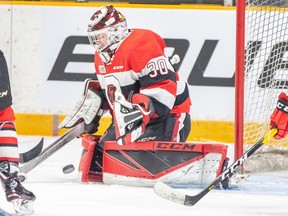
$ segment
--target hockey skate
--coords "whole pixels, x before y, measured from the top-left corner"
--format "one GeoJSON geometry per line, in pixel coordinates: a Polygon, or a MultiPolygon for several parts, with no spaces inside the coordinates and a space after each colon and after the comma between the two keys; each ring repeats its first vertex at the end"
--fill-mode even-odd
{"type": "Polygon", "coordinates": [[[33,209],[33,202],[34,202],[36,198],[34,194],[23,187],[18,177],[17,172],[17,171],[11,173],[12,169],[11,168],[12,166],[16,167],[15,166],[5,161],[0,163],[0,176],[2,181],[2,185],[5,192],[7,201],[12,203],[15,211],[18,215],[29,215],[33,214],[34,210],[33,209]]]}

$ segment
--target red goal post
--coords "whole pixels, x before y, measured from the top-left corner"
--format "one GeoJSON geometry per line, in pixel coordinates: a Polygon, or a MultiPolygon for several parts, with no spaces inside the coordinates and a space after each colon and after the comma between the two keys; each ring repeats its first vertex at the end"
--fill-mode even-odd
{"type": "MultiPolygon", "coordinates": [[[[238,0],[236,7],[236,58],[235,93],[235,153],[234,151],[235,160],[239,158],[247,148],[258,141],[269,129],[270,115],[275,107],[278,95],[282,92],[288,93],[288,1],[278,0],[238,0]]],[[[271,140],[264,146],[250,159],[244,165],[244,170],[252,172],[257,171],[263,171],[288,168],[287,150],[288,146],[288,137],[280,141],[271,140]]]]}

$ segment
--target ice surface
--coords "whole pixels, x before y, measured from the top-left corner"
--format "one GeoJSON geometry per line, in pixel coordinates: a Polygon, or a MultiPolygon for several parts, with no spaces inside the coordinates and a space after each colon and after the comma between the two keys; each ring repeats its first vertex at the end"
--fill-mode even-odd
{"type": "MultiPolygon", "coordinates": [[[[79,140],[75,139],[57,152],[29,173],[27,181],[23,185],[32,191],[36,194],[37,199],[34,205],[35,211],[35,216],[74,216],[78,215],[85,216],[133,216],[137,215],[150,216],[206,216],[204,215],[218,216],[288,216],[288,171],[269,173],[263,173],[255,175],[251,175],[245,183],[239,188],[231,190],[213,190],[202,199],[194,207],[187,207],[165,200],[154,193],[152,188],[145,188],[110,185],[105,185],[98,183],[83,184],[78,181],[76,171],[66,175],[62,173],[62,168],[68,164],[73,164],[77,168],[82,148],[79,140]]],[[[40,137],[31,137],[21,136],[19,139],[21,143],[20,151],[28,149],[40,140],[40,137]]],[[[3,190],[0,190],[0,207],[13,214],[12,205],[6,201],[3,190]]],[[[44,137],[45,146],[54,141],[58,137],[44,137]]],[[[192,194],[197,193],[199,189],[185,189],[181,188],[185,193],[192,194]]]]}

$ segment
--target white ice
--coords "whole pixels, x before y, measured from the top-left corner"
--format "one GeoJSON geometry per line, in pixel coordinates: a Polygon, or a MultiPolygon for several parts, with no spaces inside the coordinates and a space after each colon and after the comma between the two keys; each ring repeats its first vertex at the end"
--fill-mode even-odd
{"type": "MultiPolygon", "coordinates": [[[[246,182],[241,185],[238,189],[226,190],[221,190],[217,189],[213,190],[200,200],[195,206],[191,207],[184,206],[165,200],[154,193],[152,188],[144,188],[113,185],[105,185],[98,183],[82,184],[77,179],[77,172],[66,174],[62,174],[62,167],[68,164],[72,164],[77,168],[82,149],[81,144],[79,139],[75,139],[57,152],[29,173],[27,181],[23,183],[26,188],[32,190],[36,194],[37,198],[34,204],[35,211],[34,216],[74,216],[78,215],[85,216],[133,216],[137,215],[150,216],[202,216],[206,215],[219,216],[288,216],[288,172],[286,171],[251,175],[246,182]]],[[[41,137],[20,136],[19,139],[21,144],[20,151],[25,151],[33,146],[41,137]]],[[[0,190],[0,207],[8,212],[13,213],[12,205],[6,201],[3,190],[0,190]]],[[[44,137],[45,145],[52,143],[57,137],[44,137]]],[[[185,193],[192,194],[198,193],[199,189],[182,189],[185,193]]]]}

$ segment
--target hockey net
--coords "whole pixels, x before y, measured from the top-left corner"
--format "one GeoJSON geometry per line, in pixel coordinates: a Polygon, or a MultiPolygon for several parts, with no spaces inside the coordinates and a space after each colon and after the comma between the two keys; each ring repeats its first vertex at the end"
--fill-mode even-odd
{"type": "MultiPolygon", "coordinates": [[[[288,93],[288,1],[278,0],[251,0],[241,1],[237,1],[237,28],[243,27],[243,40],[245,51],[241,52],[237,52],[236,65],[236,71],[239,72],[237,66],[237,61],[241,61],[241,55],[244,56],[243,61],[243,87],[236,88],[236,96],[238,91],[243,91],[242,99],[241,96],[235,100],[244,100],[243,102],[237,105],[238,111],[243,113],[243,119],[236,117],[235,122],[237,131],[237,121],[242,121],[239,126],[244,129],[239,131],[244,135],[240,139],[235,136],[235,142],[238,147],[235,151],[235,157],[241,156],[241,151],[244,151],[259,140],[269,129],[270,116],[276,105],[278,95],[282,92],[288,93]],[[243,20],[246,25],[242,25],[243,20]]],[[[244,165],[244,171],[249,172],[262,172],[274,170],[288,169],[288,138],[278,141],[272,139],[253,155],[244,165]]],[[[237,35],[241,34],[241,30],[237,29],[237,35]]],[[[241,38],[237,43],[241,42],[241,38]]]]}

